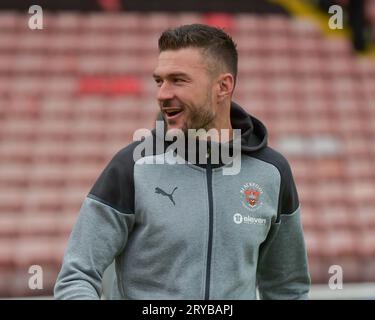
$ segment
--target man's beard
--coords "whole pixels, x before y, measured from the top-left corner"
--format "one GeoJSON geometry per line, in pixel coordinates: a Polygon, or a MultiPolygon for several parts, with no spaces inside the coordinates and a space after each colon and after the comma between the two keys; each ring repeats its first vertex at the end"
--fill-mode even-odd
{"type": "Polygon", "coordinates": [[[180,129],[186,134],[187,134],[189,129],[194,129],[196,130],[203,129],[207,131],[211,128],[213,127],[215,116],[212,110],[210,109],[195,107],[197,108],[186,110],[188,112],[186,120],[182,128],[180,129]]]}
{"type": "Polygon", "coordinates": [[[186,135],[189,129],[194,129],[196,130],[203,129],[207,131],[213,127],[215,118],[215,115],[213,111],[210,106],[211,106],[212,102],[210,98],[209,92],[207,92],[206,98],[204,104],[200,106],[196,106],[192,108],[185,107],[185,111],[187,112],[186,117],[186,121],[181,129],[186,135]]]}

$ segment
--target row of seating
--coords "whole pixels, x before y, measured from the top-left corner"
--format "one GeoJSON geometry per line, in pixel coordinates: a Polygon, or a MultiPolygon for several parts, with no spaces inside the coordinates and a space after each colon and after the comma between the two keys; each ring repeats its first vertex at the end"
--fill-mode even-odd
{"type": "MultiPolygon", "coordinates": [[[[227,27],[231,29],[253,32],[257,31],[264,32],[298,32],[311,35],[316,35],[316,29],[310,22],[303,20],[293,20],[287,21],[284,16],[276,14],[253,15],[237,13],[232,15],[209,13],[211,14],[185,13],[174,13],[173,15],[166,13],[110,13],[87,13],[85,14],[64,12],[55,14],[51,13],[44,15],[43,20],[46,29],[59,30],[69,30],[81,32],[85,30],[96,30],[100,32],[104,32],[110,30],[117,32],[126,31],[143,31],[150,32],[163,30],[174,25],[196,23],[219,22],[227,27]]],[[[0,27],[5,30],[21,29],[28,24],[29,15],[25,14],[10,12],[1,12],[0,27]]]]}

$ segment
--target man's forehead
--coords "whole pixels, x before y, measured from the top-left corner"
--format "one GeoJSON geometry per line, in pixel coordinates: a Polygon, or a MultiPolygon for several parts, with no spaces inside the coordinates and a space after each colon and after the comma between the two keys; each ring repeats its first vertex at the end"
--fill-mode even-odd
{"type": "Polygon", "coordinates": [[[192,48],[182,48],[184,49],[172,50],[167,50],[160,53],[158,59],[157,66],[154,72],[155,75],[159,75],[161,76],[165,73],[169,74],[172,73],[184,73],[188,74],[192,72],[196,72],[197,70],[208,69],[200,49],[192,48]]]}

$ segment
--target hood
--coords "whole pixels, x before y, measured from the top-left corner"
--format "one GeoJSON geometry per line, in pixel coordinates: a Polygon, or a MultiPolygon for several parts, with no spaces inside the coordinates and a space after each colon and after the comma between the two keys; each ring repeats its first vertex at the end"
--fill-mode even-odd
{"type": "Polygon", "coordinates": [[[267,130],[264,124],[259,120],[248,113],[240,106],[233,101],[231,104],[230,116],[233,129],[241,129],[241,147],[243,152],[253,152],[261,149],[267,146],[267,142],[268,138],[267,130]]]}

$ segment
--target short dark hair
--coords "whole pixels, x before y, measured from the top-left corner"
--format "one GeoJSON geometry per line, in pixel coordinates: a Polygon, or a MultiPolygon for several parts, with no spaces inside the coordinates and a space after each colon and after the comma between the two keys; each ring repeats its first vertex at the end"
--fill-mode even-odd
{"type": "Polygon", "coordinates": [[[231,37],[221,29],[203,24],[192,24],[188,25],[183,25],[173,29],[169,29],[163,32],[158,41],[159,51],[160,52],[168,50],[176,50],[190,47],[201,48],[206,53],[215,59],[215,61],[220,61],[225,65],[233,76],[235,82],[237,77],[237,73],[238,55],[236,45],[231,37]]]}

